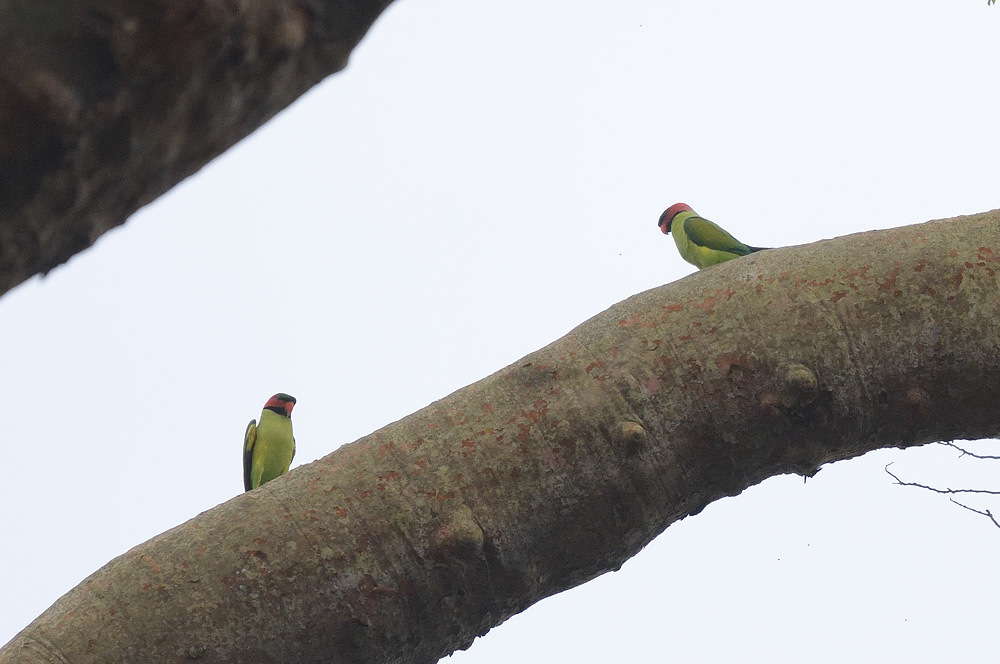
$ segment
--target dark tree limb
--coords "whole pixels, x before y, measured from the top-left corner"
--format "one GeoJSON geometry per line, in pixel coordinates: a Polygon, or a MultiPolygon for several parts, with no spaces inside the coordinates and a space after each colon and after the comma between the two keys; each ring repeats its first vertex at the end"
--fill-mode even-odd
{"type": "Polygon", "coordinates": [[[403,419],[254,491],[236,497],[118,557],[64,596],[0,651],[0,664],[60,663],[270,662],[431,663],[535,602],[618,567],[669,525],[779,473],[814,474],[821,465],[884,447],[906,447],[935,441],[997,437],[1000,429],[1000,212],[990,213],[762,252],[717,266],[621,302],[540,351],[403,419]]]}
{"type": "Polygon", "coordinates": [[[0,295],[35,274],[47,272],[89,246],[103,234],[264,123],[315,84],[345,66],[351,52],[390,0],[44,0],[5,0],[0,3],[0,295]]]}

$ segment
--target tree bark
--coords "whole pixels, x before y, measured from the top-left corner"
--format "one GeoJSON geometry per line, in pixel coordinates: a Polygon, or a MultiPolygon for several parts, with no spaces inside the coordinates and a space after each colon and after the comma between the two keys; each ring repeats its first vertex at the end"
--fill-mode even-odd
{"type": "Polygon", "coordinates": [[[1000,212],[995,212],[766,251],[710,268],[617,304],[552,344],[501,371],[253,492],[241,495],[131,550],[82,582],[0,650],[0,664],[145,662],[434,662],[533,603],[621,565],[670,524],[779,473],[814,474],[821,465],[884,447],[904,447],[942,440],[996,437],[1000,429],[1000,212]]]}
{"type": "Polygon", "coordinates": [[[103,234],[258,127],[323,78],[345,67],[350,53],[390,0],[145,0],[0,0],[0,295],[35,274],[47,272],[89,246],[103,234]]]}

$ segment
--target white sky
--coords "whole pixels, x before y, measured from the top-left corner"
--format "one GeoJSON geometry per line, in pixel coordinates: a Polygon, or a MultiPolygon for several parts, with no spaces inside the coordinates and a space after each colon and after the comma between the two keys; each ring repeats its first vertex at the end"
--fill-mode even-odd
{"type": "MultiPolygon", "coordinates": [[[[125,550],[241,492],[243,429],[274,391],[296,395],[297,464],[314,460],[522,357],[622,298],[691,273],[654,224],[662,209],[681,199],[752,245],[787,245],[999,207],[1000,10],[982,0],[805,2],[797,1],[454,2],[400,0],[377,23],[344,72],[328,80],[258,132],[67,265],[0,298],[0,406],[9,468],[0,486],[1,644],[84,577],[125,550]]],[[[939,496],[891,485],[884,463],[916,481],[1000,488],[995,466],[956,459],[954,450],[884,451],[824,469],[816,478],[778,477],[673,526],[621,570],[530,608],[453,659],[462,663],[995,661],[995,597],[1000,596],[999,529],[939,496]]]]}

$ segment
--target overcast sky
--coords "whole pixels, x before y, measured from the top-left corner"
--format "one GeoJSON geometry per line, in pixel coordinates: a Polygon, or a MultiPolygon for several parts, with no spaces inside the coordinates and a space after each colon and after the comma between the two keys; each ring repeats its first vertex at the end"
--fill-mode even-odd
{"type": "MultiPolygon", "coordinates": [[[[788,245],[1000,207],[1000,9],[981,0],[895,1],[486,1],[400,0],[380,19],[347,66],[250,137],[46,278],[33,280],[0,299],[0,402],[8,467],[0,487],[1,644],[82,579],[125,550],[242,492],[241,446],[244,429],[272,393],[285,390],[298,398],[294,418],[298,464],[312,461],[520,358],[620,300],[692,272],[654,223],[665,206],[682,200],[752,245],[788,245]]],[[[580,662],[994,662],[1000,528],[940,496],[892,485],[884,464],[915,481],[1000,488],[999,468],[939,448],[881,452],[825,468],[815,478],[777,477],[672,526],[621,570],[531,607],[453,658],[462,664],[580,662]]]]}

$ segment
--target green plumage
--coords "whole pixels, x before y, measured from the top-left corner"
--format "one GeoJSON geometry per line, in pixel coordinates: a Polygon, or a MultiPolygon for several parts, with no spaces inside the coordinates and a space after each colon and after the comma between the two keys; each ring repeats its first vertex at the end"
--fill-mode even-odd
{"type": "Polygon", "coordinates": [[[295,399],[286,394],[278,394],[270,399],[261,414],[260,421],[251,420],[245,432],[243,461],[245,490],[249,491],[288,472],[295,453],[295,443],[290,415],[295,399]]]}
{"type": "Polygon", "coordinates": [[[744,244],[716,224],[699,216],[684,204],[678,204],[665,212],[660,221],[661,229],[672,235],[678,250],[684,260],[696,266],[700,269],[743,256],[763,249],[744,244]]]}

